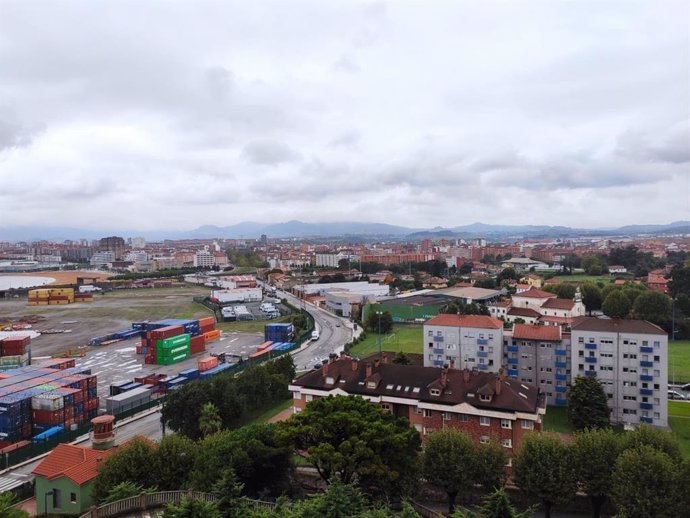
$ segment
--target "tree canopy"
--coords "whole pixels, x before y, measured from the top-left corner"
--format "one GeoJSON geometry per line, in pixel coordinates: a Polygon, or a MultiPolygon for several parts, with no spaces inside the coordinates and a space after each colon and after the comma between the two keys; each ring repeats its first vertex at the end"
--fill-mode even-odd
{"type": "Polygon", "coordinates": [[[607,403],[607,397],[601,384],[595,377],[579,376],[572,382],[568,395],[567,411],[570,422],[576,430],[582,430],[588,428],[605,428],[610,426],[610,410],[607,403]]]}
{"type": "Polygon", "coordinates": [[[392,315],[387,311],[378,312],[376,311],[370,311],[366,320],[365,326],[367,330],[375,333],[386,334],[392,330],[393,324],[392,315]]]}
{"type": "Polygon", "coordinates": [[[618,289],[614,289],[606,296],[602,304],[602,309],[605,315],[612,317],[624,318],[628,316],[632,305],[630,299],[624,294],[623,290],[618,289]]]}

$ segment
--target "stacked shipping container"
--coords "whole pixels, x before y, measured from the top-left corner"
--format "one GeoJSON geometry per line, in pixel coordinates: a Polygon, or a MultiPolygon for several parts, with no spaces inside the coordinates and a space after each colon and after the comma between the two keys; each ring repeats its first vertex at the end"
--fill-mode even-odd
{"type": "Polygon", "coordinates": [[[18,368],[4,373],[5,377],[0,380],[0,446],[5,446],[13,442],[39,435],[55,427],[69,428],[84,423],[97,415],[99,404],[97,392],[97,377],[90,374],[90,369],[76,368],[74,359],[57,359],[40,366],[18,368]]]}
{"type": "Polygon", "coordinates": [[[287,323],[274,323],[265,325],[265,340],[275,342],[290,342],[293,338],[294,332],[294,328],[293,324],[287,323]]]}
{"type": "Polygon", "coordinates": [[[58,305],[69,304],[75,302],[89,302],[93,300],[92,294],[75,294],[74,288],[44,288],[40,289],[28,290],[28,303],[30,306],[41,305],[58,305]]]}
{"type": "Polygon", "coordinates": [[[169,365],[188,359],[192,354],[203,353],[206,349],[206,342],[220,337],[220,331],[215,329],[215,317],[205,317],[198,320],[169,319],[156,322],[140,322],[131,324],[134,329],[145,333],[140,346],[137,347],[137,353],[145,355],[145,363],[169,365]]]}
{"type": "Polygon", "coordinates": [[[30,365],[31,361],[31,353],[30,342],[31,340],[29,336],[11,336],[0,340],[0,371],[22,367],[30,365]]]}

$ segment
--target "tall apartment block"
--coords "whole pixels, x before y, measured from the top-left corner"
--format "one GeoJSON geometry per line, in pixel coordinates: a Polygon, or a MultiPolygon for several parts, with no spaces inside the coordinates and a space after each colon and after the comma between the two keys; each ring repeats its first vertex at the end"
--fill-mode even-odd
{"type": "Polygon", "coordinates": [[[573,379],[578,375],[595,377],[601,382],[608,397],[612,422],[634,425],[644,423],[667,427],[668,353],[668,338],[666,332],[657,326],[646,321],[632,320],[585,318],[572,326],[571,368],[573,379]]]}
{"type": "Polygon", "coordinates": [[[481,315],[469,315],[441,314],[427,321],[424,326],[424,366],[433,366],[440,367],[446,364],[459,369],[476,369],[480,371],[495,372],[501,368],[503,357],[503,322],[492,317],[481,315]]]}
{"type": "Polygon", "coordinates": [[[508,376],[536,386],[545,394],[548,405],[566,406],[566,395],[570,381],[570,334],[562,332],[561,326],[554,326],[515,324],[512,331],[506,331],[504,335],[504,363],[507,368],[508,376]]]}

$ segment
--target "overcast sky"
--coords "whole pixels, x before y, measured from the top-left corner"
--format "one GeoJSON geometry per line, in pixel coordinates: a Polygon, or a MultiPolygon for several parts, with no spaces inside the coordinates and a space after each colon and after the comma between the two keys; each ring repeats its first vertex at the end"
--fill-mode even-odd
{"type": "Polygon", "coordinates": [[[351,0],[200,2],[0,0],[0,225],[67,225],[85,228],[190,229],[203,224],[227,225],[243,221],[373,221],[418,227],[463,225],[477,221],[502,224],[551,224],[593,227],[690,219],[690,3],[686,1],[422,1],[358,2],[351,0]]]}

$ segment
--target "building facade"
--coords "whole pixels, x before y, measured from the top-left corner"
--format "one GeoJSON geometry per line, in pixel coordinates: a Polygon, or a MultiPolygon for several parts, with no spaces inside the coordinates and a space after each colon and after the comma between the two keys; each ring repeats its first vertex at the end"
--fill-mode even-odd
{"type": "Polygon", "coordinates": [[[311,401],[324,397],[342,395],[356,395],[380,405],[383,410],[407,419],[421,434],[423,439],[438,430],[453,428],[467,432],[476,443],[483,444],[494,441],[504,447],[509,458],[527,434],[540,431],[546,409],[544,397],[537,388],[509,378],[502,373],[488,373],[465,369],[423,367],[418,365],[392,365],[385,355],[359,360],[343,355],[339,358],[331,358],[319,369],[306,374],[292,382],[290,386],[294,400],[293,412],[298,413],[311,401]]]}
{"type": "Polygon", "coordinates": [[[424,366],[440,367],[446,364],[451,364],[458,368],[477,369],[481,371],[497,372],[501,366],[503,357],[502,351],[503,343],[503,324],[500,320],[482,315],[467,315],[441,314],[427,321],[424,326],[424,366]]]}
{"type": "Polygon", "coordinates": [[[666,428],[668,419],[667,405],[668,395],[668,337],[664,330],[646,321],[632,320],[585,318],[572,327],[571,376],[591,376],[600,381],[607,395],[613,422],[634,425],[645,423],[666,428]]]}

